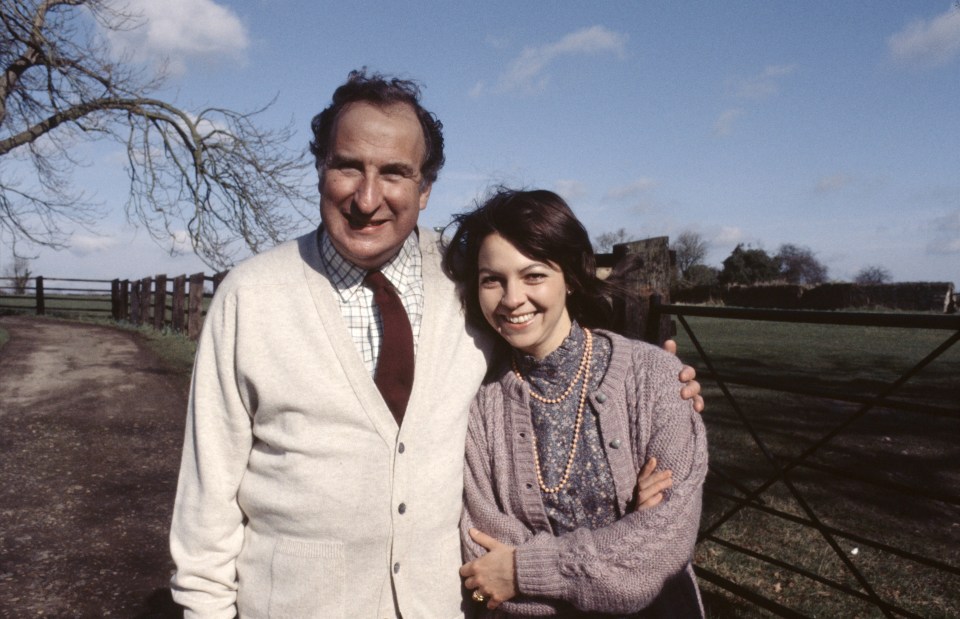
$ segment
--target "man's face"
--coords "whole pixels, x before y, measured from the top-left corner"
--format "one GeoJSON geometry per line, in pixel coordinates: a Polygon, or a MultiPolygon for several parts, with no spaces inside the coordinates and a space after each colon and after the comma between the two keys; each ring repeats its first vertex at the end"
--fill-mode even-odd
{"type": "Polygon", "coordinates": [[[350,262],[365,269],[379,268],[396,254],[417,223],[419,212],[426,207],[431,187],[424,185],[420,169],[425,157],[425,142],[420,124],[412,108],[404,103],[381,108],[368,102],[349,103],[341,112],[332,131],[328,158],[320,172],[321,216],[325,229],[337,251],[350,262]]]}

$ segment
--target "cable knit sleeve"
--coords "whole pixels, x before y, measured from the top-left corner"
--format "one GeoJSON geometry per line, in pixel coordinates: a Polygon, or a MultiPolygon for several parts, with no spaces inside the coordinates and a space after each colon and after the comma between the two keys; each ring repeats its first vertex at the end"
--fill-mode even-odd
{"type": "Polygon", "coordinates": [[[681,401],[677,380],[680,364],[675,358],[638,342],[634,347],[632,365],[621,393],[615,395],[616,408],[602,414],[622,414],[625,409],[631,417],[636,453],[639,463],[654,455],[659,461],[658,469],[670,469],[673,473],[673,486],[665,495],[665,500],[655,508],[628,514],[615,523],[597,530],[580,529],[557,537],[542,531],[519,546],[515,555],[519,590],[526,596],[562,600],[581,610],[611,613],[631,613],[646,607],[655,599],[669,579],[684,570],[692,558],[701,512],[702,486],[707,470],[707,448],[705,428],[689,402],[681,401]]]}

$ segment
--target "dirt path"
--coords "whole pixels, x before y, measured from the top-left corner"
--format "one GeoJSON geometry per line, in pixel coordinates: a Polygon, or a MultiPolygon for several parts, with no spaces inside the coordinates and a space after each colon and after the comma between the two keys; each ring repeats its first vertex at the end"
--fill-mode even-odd
{"type": "Polygon", "coordinates": [[[166,588],[172,567],[167,548],[167,536],[179,462],[188,381],[167,368],[139,342],[135,334],[108,328],[64,321],[9,316],[0,318],[0,326],[10,333],[10,340],[0,351],[0,563],[0,617],[179,617],[166,588]]]}

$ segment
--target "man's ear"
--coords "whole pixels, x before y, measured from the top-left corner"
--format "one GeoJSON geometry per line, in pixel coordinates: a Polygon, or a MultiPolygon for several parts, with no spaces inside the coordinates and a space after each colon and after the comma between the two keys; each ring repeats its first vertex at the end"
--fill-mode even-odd
{"type": "Polygon", "coordinates": [[[423,211],[426,207],[432,188],[432,184],[428,184],[423,190],[422,188],[419,199],[419,209],[423,211]]]}

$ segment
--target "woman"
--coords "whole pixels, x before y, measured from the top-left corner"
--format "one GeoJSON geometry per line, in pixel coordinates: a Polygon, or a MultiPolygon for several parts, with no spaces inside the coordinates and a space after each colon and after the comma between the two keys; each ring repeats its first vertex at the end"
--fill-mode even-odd
{"type": "Polygon", "coordinates": [[[629,340],[607,330],[610,297],[623,290],[596,277],[594,255],[586,231],[562,199],[550,191],[499,190],[479,208],[456,218],[457,230],[445,254],[446,269],[460,284],[468,319],[493,329],[510,347],[498,369],[492,370],[473,403],[467,438],[465,478],[465,508],[461,525],[466,563],[460,570],[473,600],[496,616],[560,615],[565,616],[694,617],[704,615],[690,561],[696,540],[707,459],[705,429],[690,403],[682,401],[675,387],[680,364],[674,356],[645,343],[629,340]]]}

